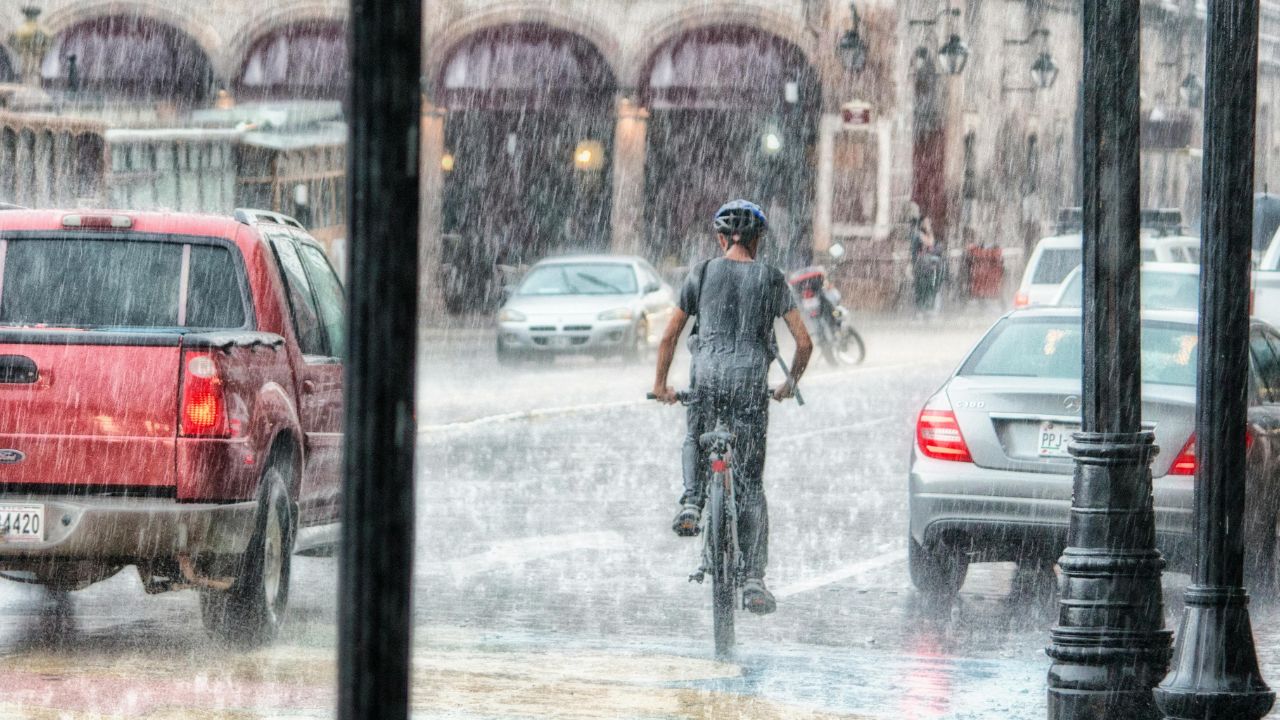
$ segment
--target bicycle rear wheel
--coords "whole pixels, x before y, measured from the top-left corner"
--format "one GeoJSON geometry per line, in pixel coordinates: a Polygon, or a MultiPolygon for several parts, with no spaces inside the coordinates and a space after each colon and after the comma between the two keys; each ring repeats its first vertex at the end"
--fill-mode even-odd
{"type": "Polygon", "coordinates": [[[733,546],[733,532],[729,523],[733,522],[726,497],[724,483],[729,476],[725,473],[717,473],[710,484],[707,508],[709,513],[707,529],[711,560],[714,635],[716,657],[723,658],[729,656],[735,643],[734,615],[737,602],[737,591],[736,550],[733,546]]]}

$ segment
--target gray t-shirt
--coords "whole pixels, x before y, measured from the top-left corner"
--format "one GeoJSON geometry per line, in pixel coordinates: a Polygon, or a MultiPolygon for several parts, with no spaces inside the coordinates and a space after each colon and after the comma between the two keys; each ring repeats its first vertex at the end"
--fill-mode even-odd
{"type": "Polygon", "coordinates": [[[699,373],[712,369],[756,369],[765,374],[776,353],[773,332],[774,321],[795,307],[783,273],[762,262],[742,262],[717,258],[692,267],[680,294],[679,307],[686,313],[697,318],[690,346],[699,373]]]}

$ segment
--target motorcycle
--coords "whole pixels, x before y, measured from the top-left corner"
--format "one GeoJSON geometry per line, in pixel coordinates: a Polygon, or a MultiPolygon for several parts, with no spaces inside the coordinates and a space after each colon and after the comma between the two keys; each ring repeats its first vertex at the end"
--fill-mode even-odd
{"type": "Polygon", "coordinates": [[[865,348],[863,340],[852,324],[850,312],[840,304],[841,298],[839,291],[828,282],[825,267],[811,266],[791,273],[788,277],[788,283],[797,301],[797,305],[815,344],[830,364],[837,365],[859,365],[865,358],[865,348]]]}

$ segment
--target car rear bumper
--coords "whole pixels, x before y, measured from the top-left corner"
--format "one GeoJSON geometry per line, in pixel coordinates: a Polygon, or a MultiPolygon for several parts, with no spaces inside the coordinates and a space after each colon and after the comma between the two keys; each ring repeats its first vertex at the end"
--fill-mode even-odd
{"type": "Polygon", "coordinates": [[[44,505],[44,540],[40,542],[6,542],[0,536],[0,569],[22,569],[33,560],[86,560],[128,564],[173,558],[180,554],[240,554],[246,549],[254,528],[257,506],[256,501],[227,504],[181,504],[167,498],[89,498],[58,496],[0,495],[0,501],[44,505]]]}
{"type": "Polygon", "coordinates": [[[504,350],[519,352],[557,354],[616,351],[629,346],[634,322],[630,320],[585,322],[580,324],[554,325],[531,322],[499,322],[498,338],[504,350]]]}
{"type": "MultiPolygon", "coordinates": [[[[910,536],[917,542],[927,546],[949,536],[967,543],[976,561],[1009,561],[1035,554],[1056,559],[1066,545],[1073,481],[1072,475],[993,470],[966,463],[935,460],[914,456],[909,477],[910,536]]],[[[1155,479],[1153,490],[1157,546],[1175,569],[1188,567],[1194,548],[1192,520],[1193,493],[1191,479],[1169,476],[1155,479]]]]}

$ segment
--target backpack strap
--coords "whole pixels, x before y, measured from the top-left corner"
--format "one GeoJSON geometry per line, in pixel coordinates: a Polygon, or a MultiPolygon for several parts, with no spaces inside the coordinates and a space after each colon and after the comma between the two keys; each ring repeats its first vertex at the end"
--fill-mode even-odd
{"type": "Polygon", "coordinates": [[[695,315],[695,322],[690,334],[694,336],[698,335],[702,313],[701,312],[701,304],[707,269],[712,260],[710,259],[702,262],[698,282],[698,311],[695,315]]]}

